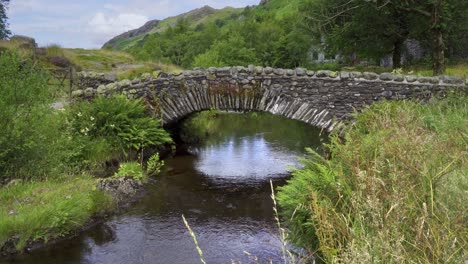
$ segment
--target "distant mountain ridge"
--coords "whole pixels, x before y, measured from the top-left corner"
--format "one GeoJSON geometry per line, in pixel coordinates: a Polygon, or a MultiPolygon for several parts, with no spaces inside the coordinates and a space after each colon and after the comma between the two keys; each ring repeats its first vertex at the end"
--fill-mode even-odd
{"type": "Polygon", "coordinates": [[[128,31],[117,36],[108,41],[104,44],[102,48],[109,49],[125,50],[127,48],[131,46],[139,40],[144,38],[145,35],[152,33],[161,32],[170,27],[175,25],[178,19],[186,19],[190,24],[194,25],[212,15],[223,12],[233,13],[234,12],[240,12],[244,8],[236,8],[228,7],[221,9],[216,9],[206,5],[204,6],[176,16],[169,17],[165,19],[161,20],[151,20],[145,23],[142,27],[128,31]]]}
{"type": "Polygon", "coordinates": [[[120,39],[128,39],[139,36],[144,35],[148,33],[154,28],[158,26],[161,21],[159,20],[151,20],[147,22],[142,26],[142,27],[128,31],[117,36],[108,41],[104,44],[102,48],[107,48],[114,49],[118,48],[116,46],[120,39]]]}

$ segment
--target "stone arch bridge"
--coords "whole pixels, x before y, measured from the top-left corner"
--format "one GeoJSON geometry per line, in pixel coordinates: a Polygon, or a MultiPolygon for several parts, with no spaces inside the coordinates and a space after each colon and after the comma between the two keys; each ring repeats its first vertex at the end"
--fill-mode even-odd
{"type": "Polygon", "coordinates": [[[160,108],[164,123],[174,122],[192,113],[213,108],[221,110],[240,111],[263,111],[301,121],[331,131],[354,111],[372,103],[384,99],[393,100],[414,98],[425,99],[437,93],[455,89],[466,91],[465,79],[444,76],[438,77],[421,77],[409,75],[396,75],[388,73],[379,74],[368,72],[352,72],[310,71],[300,68],[289,70],[250,66],[248,67],[235,67],[196,69],[176,74],[165,73],[143,74],[141,78],[133,80],[115,81],[105,74],[79,72],[78,81],[78,88],[72,92],[72,97],[90,99],[98,95],[125,94],[130,98],[142,98],[160,108]]]}

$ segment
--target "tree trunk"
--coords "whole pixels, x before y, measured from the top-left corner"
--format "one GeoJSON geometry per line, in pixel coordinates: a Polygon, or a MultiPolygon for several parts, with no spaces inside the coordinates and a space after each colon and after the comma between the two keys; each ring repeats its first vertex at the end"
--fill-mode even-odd
{"type": "Polygon", "coordinates": [[[445,48],[443,36],[442,22],[443,10],[443,6],[442,4],[443,0],[437,0],[433,5],[432,20],[433,56],[432,54],[433,60],[433,74],[434,76],[443,74],[445,71],[445,48]]]}
{"type": "Polygon", "coordinates": [[[403,47],[404,42],[402,39],[398,39],[394,44],[393,54],[392,59],[393,65],[393,69],[397,69],[402,67],[401,59],[403,47]]]}
{"type": "Polygon", "coordinates": [[[433,39],[434,43],[433,52],[433,74],[434,76],[444,74],[445,70],[445,48],[443,39],[443,35],[441,30],[434,30],[433,35],[434,33],[433,39]]]}

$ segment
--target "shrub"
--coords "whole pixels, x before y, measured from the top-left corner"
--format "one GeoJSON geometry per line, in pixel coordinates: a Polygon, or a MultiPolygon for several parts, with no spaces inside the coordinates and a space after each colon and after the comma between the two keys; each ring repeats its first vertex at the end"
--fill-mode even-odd
{"type": "Polygon", "coordinates": [[[17,53],[7,51],[0,54],[0,124],[1,128],[0,133],[0,179],[17,178],[41,178],[50,173],[56,167],[59,153],[55,151],[60,137],[58,120],[50,106],[52,99],[52,92],[46,81],[47,75],[35,66],[30,61],[21,59],[17,53]]]}
{"type": "Polygon", "coordinates": [[[333,263],[459,263],[466,258],[466,249],[468,207],[463,193],[468,184],[466,164],[466,143],[468,111],[466,105],[466,94],[461,94],[423,104],[404,101],[377,103],[356,117],[356,123],[349,127],[343,141],[335,135],[328,146],[331,152],[331,160],[325,160],[314,154],[301,161],[304,167],[295,171],[287,185],[281,188],[278,197],[284,215],[288,220],[293,241],[298,242],[311,252],[319,252],[316,256],[324,262],[333,263]]]}
{"type": "Polygon", "coordinates": [[[150,175],[155,175],[160,173],[161,169],[164,165],[164,161],[160,160],[159,153],[155,153],[157,154],[152,155],[147,162],[146,171],[147,174],[150,175]]]}
{"type": "Polygon", "coordinates": [[[145,106],[141,100],[132,100],[128,99],[124,96],[119,95],[111,98],[103,97],[99,97],[92,101],[88,102],[80,102],[71,107],[70,122],[72,130],[74,134],[88,137],[94,140],[103,139],[109,142],[117,151],[126,156],[131,152],[139,152],[146,148],[173,142],[170,136],[161,126],[161,122],[153,118],[147,114],[145,106]]]}
{"type": "Polygon", "coordinates": [[[114,175],[113,177],[121,178],[124,177],[130,177],[136,180],[141,181],[145,180],[146,176],[141,166],[138,162],[128,162],[120,164],[119,169],[114,175]]]}

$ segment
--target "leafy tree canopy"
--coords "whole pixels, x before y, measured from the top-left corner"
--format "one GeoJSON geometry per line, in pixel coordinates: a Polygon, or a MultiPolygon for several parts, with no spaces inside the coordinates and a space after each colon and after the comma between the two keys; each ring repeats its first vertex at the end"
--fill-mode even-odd
{"type": "Polygon", "coordinates": [[[9,2],[9,0],[0,0],[0,39],[4,39],[8,37],[11,33],[8,29],[7,18],[6,9],[7,11],[7,6],[9,2]]]}

